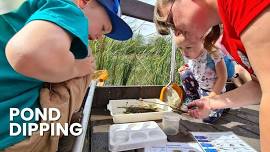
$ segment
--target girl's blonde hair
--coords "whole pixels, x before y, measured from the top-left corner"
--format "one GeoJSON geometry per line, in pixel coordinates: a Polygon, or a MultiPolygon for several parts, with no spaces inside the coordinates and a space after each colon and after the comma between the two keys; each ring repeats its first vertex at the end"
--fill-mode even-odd
{"type": "Polygon", "coordinates": [[[204,47],[208,52],[208,53],[214,57],[214,58],[219,56],[218,54],[218,50],[217,52],[218,48],[215,45],[216,42],[219,38],[221,34],[221,29],[220,25],[216,25],[214,26],[213,26],[211,30],[208,34],[204,39],[204,47]]]}
{"type": "MultiPolygon", "coordinates": [[[[161,12],[160,10],[165,6],[169,4],[174,2],[176,0],[157,0],[155,5],[154,12],[154,16],[153,20],[155,24],[157,30],[159,34],[163,35],[167,35],[170,34],[170,31],[168,26],[166,22],[167,20],[167,16],[161,16],[161,12]]],[[[211,30],[204,40],[204,48],[209,51],[209,53],[214,55],[217,49],[215,46],[216,41],[217,41],[221,34],[220,24],[215,26],[213,26],[211,30]]]]}

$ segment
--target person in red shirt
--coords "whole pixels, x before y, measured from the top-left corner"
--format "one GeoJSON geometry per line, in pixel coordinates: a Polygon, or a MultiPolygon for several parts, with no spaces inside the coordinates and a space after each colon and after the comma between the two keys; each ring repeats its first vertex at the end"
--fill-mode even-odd
{"type": "MultiPolygon", "coordinates": [[[[198,107],[195,109],[189,110],[189,114],[196,118],[203,118],[207,117],[211,110],[226,108],[238,107],[253,104],[260,104],[260,128],[261,150],[266,152],[270,151],[270,121],[269,117],[270,111],[270,102],[268,101],[270,98],[270,62],[268,62],[270,55],[270,25],[270,0],[157,0],[154,12],[154,19],[157,29],[160,34],[169,34],[169,29],[171,28],[176,36],[180,36],[183,42],[187,42],[191,43],[208,37],[211,28],[219,24],[223,24],[223,36],[222,43],[234,59],[247,70],[252,75],[252,80],[240,87],[232,91],[220,95],[196,100],[188,105],[190,107],[198,107]]],[[[213,44],[217,40],[214,39],[207,44],[213,44]]]]}

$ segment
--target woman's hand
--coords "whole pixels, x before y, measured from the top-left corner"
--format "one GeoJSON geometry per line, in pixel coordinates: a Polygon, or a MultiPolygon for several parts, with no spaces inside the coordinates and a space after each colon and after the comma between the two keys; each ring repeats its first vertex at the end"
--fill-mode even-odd
{"type": "Polygon", "coordinates": [[[192,102],[188,104],[188,112],[190,116],[195,118],[200,119],[207,118],[209,115],[211,111],[210,98],[205,97],[207,98],[203,98],[196,100],[195,100],[192,102]]]}

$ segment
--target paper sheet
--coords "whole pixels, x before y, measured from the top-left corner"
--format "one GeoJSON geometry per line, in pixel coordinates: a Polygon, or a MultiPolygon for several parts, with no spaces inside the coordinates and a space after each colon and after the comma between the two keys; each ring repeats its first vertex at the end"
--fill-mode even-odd
{"type": "Polygon", "coordinates": [[[143,152],[203,152],[203,151],[199,145],[198,143],[182,143],[172,142],[168,142],[166,145],[162,146],[154,146],[145,148],[145,151],[143,152]]]}
{"type": "Polygon", "coordinates": [[[235,134],[232,132],[191,132],[191,133],[194,137],[205,152],[256,152],[256,150],[254,149],[246,143],[235,134]]]}

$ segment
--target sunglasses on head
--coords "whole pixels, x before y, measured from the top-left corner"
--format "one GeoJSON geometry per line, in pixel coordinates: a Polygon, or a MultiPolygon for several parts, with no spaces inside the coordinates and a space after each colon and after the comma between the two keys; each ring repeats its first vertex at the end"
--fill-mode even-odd
{"type": "Polygon", "coordinates": [[[172,9],[175,2],[175,0],[173,0],[173,1],[170,8],[167,18],[165,23],[167,27],[173,29],[171,30],[175,31],[175,25],[173,19],[172,9]]]}

